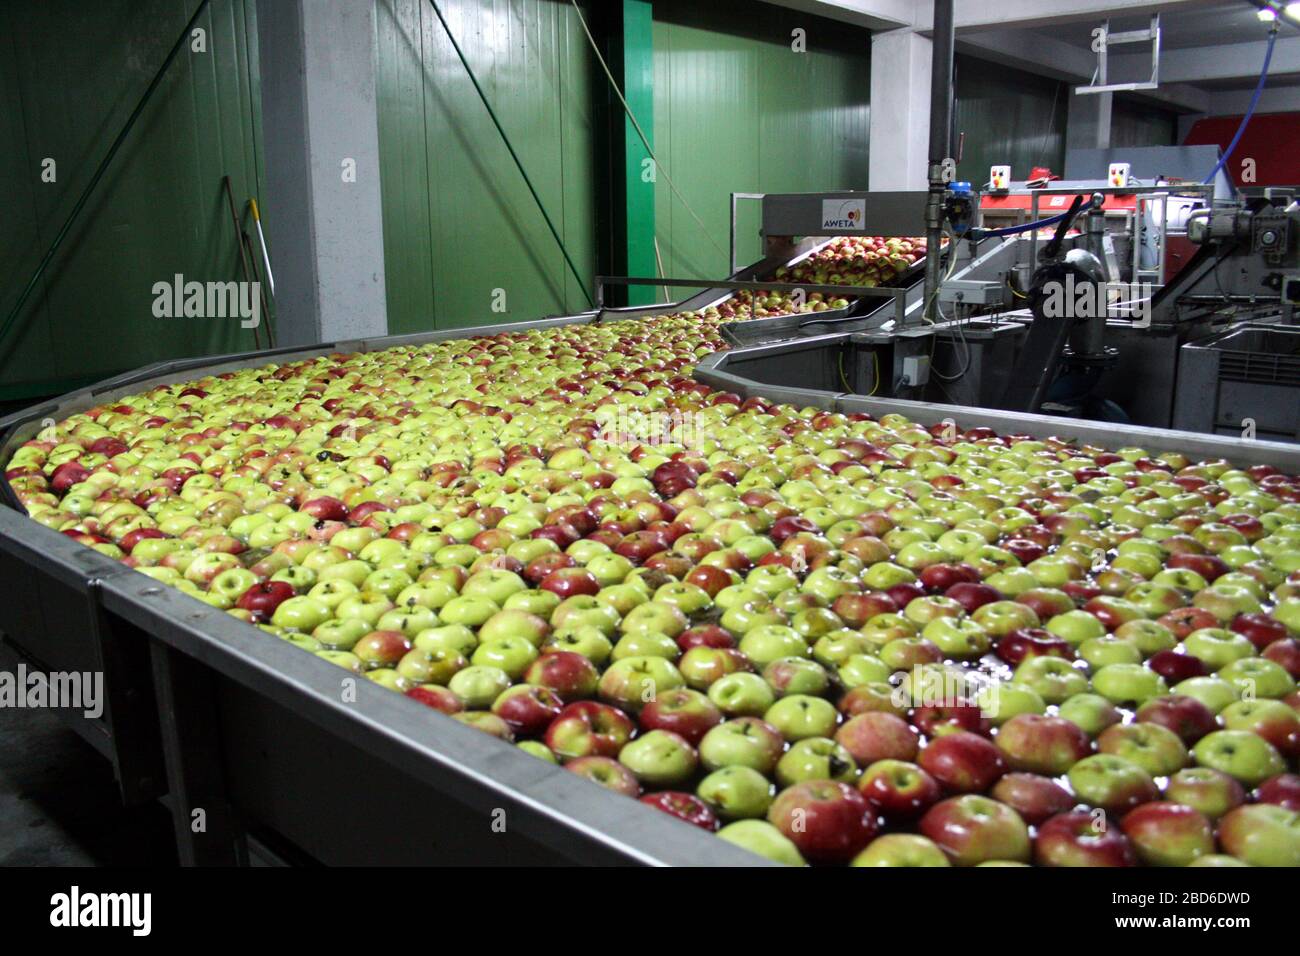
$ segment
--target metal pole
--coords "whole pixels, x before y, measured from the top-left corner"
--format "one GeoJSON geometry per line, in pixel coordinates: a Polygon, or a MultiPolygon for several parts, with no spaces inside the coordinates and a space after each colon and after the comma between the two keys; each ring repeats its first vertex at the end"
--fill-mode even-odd
{"type": "Polygon", "coordinates": [[[929,188],[925,219],[927,246],[924,291],[924,316],[933,319],[932,312],[937,299],[941,267],[939,251],[942,243],[943,201],[946,188],[944,161],[949,158],[952,117],[952,81],[954,46],[953,0],[935,0],[933,24],[929,156],[928,172],[929,188]]]}

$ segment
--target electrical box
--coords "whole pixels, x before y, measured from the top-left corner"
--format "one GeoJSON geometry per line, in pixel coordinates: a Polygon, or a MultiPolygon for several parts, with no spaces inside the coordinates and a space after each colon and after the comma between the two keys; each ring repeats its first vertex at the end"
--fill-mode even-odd
{"type": "Polygon", "coordinates": [[[939,301],[943,303],[956,303],[970,305],[991,305],[1002,304],[1006,298],[1006,283],[997,281],[969,280],[949,280],[940,286],[939,301]]]}
{"type": "Polygon", "coordinates": [[[1107,180],[1109,187],[1122,187],[1129,184],[1131,168],[1129,163],[1110,163],[1109,167],[1107,180]]]}
{"type": "Polygon", "coordinates": [[[929,382],[930,364],[928,356],[908,356],[903,358],[902,365],[902,379],[900,383],[902,386],[913,387],[924,385],[929,382]]]}
{"type": "Polygon", "coordinates": [[[991,167],[989,180],[992,190],[1007,190],[1011,182],[1011,167],[1008,165],[995,165],[991,167]]]}

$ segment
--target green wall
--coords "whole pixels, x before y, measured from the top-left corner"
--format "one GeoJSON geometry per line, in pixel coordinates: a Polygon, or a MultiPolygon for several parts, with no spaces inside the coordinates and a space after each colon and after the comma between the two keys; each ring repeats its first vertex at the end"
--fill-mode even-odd
{"type": "Polygon", "coordinates": [[[389,324],[392,333],[517,321],[585,308],[595,269],[594,155],[591,110],[592,56],[570,3],[551,0],[440,0],[440,7],[582,275],[582,287],[573,279],[557,246],[427,0],[380,0],[377,15],[379,130],[389,324]],[[505,289],[506,314],[491,311],[495,289],[505,289]]]}
{"type": "Polygon", "coordinates": [[[955,134],[965,133],[963,152],[958,168],[958,178],[978,185],[987,181],[989,168],[996,164],[1011,164],[1014,179],[1024,180],[1033,166],[1047,165],[1060,176],[1064,167],[1065,135],[1069,89],[1064,83],[960,54],[955,58],[954,75],[955,101],[955,134]]]}
{"type": "MultiPolygon", "coordinates": [[[[656,227],[665,274],[677,278],[720,278],[727,270],[730,192],[772,192],[867,188],[871,40],[867,31],[773,6],[735,0],[656,0],[654,7],[654,144],[662,166],[656,186],[656,227]],[[807,53],[792,52],[793,29],[806,29],[807,53]],[[668,176],[704,225],[703,230],[669,187],[668,176]]],[[[739,219],[738,261],[744,265],[760,256],[757,203],[745,203],[739,219]]]]}
{"type": "MultiPolygon", "coordinates": [[[[152,316],[153,284],[181,272],[189,281],[240,279],[236,239],[220,182],[229,173],[238,205],[259,192],[258,93],[256,86],[256,29],[253,0],[215,0],[200,24],[207,32],[207,53],[182,51],[26,307],[9,339],[0,343],[0,400],[52,393],[81,382],[164,358],[252,348],[252,336],[233,319],[159,319],[152,316]]],[[[0,316],[7,316],[59,226],[194,9],[194,0],[46,0],[0,5],[0,205],[0,316]],[[41,182],[41,161],[48,156],[57,162],[55,183],[41,182]]]]}
{"type": "Polygon", "coordinates": [[[1117,95],[1113,101],[1112,114],[1111,142],[1113,147],[1162,146],[1177,146],[1177,114],[1172,111],[1129,100],[1117,95]]]}

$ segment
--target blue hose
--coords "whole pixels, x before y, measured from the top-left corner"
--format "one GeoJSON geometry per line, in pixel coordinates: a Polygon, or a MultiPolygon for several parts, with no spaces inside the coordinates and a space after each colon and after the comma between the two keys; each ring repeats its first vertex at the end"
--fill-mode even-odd
{"type": "Polygon", "coordinates": [[[1215,178],[1225,165],[1238,144],[1258,105],[1259,100],[1263,90],[1278,31],[1275,23],[1269,34],[1265,57],[1259,78],[1246,112],[1234,136],[1213,170],[1203,181],[1203,185],[1212,183],[1215,178]]]}
{"type": "Polygon", "coordinates": [[[974,238],[981,239],[989,237],[1004,236],[1026,232],[1057,224],[1065,219],[1070,214],[1067,212],[1048,218],[1028,223],[995,229],[987,229],[971,230],[972,233],[979,233],[974,238]]]}

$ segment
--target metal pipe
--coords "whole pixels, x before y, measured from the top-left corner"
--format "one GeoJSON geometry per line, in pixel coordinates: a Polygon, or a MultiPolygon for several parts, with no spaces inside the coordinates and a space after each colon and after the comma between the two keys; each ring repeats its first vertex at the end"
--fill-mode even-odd
{"type": "MultiPolygon", "coordinates": [[[[942,242],[943,197],[947,187],[944,164],[949,157],[952,116],[952,81],[954,50],[953,0],[935,0],[933,23],[929,152],[928,174],[929,186],[925,219],[927,250],[940,250],[942,242]]],[[[933,319],[932,311],[937,300],[941,268],[940,255],[932,254],[926,258],[923,316],[933,319]]]]}

